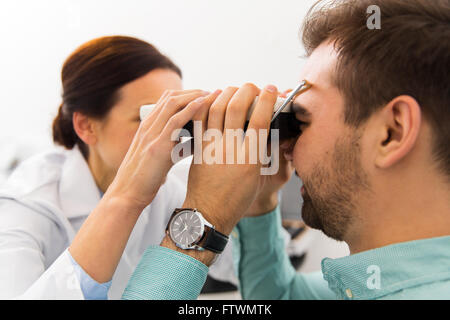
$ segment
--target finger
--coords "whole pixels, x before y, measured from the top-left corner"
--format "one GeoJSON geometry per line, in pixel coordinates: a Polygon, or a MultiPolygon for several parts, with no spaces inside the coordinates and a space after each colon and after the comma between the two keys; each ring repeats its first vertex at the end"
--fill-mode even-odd
{"type": "Polygon", "coordinates": [[[293,89],[290,89],[286,90],[278,95],[283,98],[287,98],[287,96],[292,90],[293,92],[293,89]]]}
{"type": "MultiPolygon", "coordinates": [[[[247,131],[250,134],[249,130],[254,130],[258,141],[257,145],[258,147],[262,145],[267,146],[267,140],[269,133],[270,125],[273,114],[273,107],[277,99],[278,93],[277,89],[274,85],[270,85],[265,87],[261,93],[256,106],[251,117],[247,131]],[[262,139],[258,132],[261,130],[267,130],[267,135],[265,135],[265,141],[264,143],[258,140],[262,139]]],[[[248,141],[249,137],[247,133],[245,139],[248,141]]]]}
{"type": "Polygon", "coordinates": [[[205,108],[201,108],[198,113],[194,116],[193,121],[201,121],[202,127],[202,132],[206,132],[208,124],[208,119],[210,110],[221,94],[223,90],[216,90],[211,94],[206,97],[206,101],[207,107],[205,108]]]}
{"type": "Polygon", "coordinates": [[[209,110],[208,121],[208,129],[217,129],[223,131],[226,110],[227,106],[234,94],[238,91],[238,87],[228,87],[222,92],[212,105],[209,110]]]}
{"type": "Polygon", "coordinates": [[[260,95],[258,102],[251,117],[249,124],[249,128],[252,128],[257,130],[262,129],[269,129],[271,120],[273,115],[273,107],[277,99],[278,92],[276,87],[272,85],[267,85],[264,89],[260,95]]]}
{"type": "Polygon", "coordinates": [[[221,90],[217,90],[205,98],[206,107],[201,107],[194,116],[193,120],[194,124],[194,131],[193,133],[194,137],[200,133],[196,131],[198,121],[201,121],[201,130],[202,128],[201,135],[201,139],[191,139],[191,147],[192,153],[194,157],[193,159],[194,163],[197,163],[197,159],[201,159],[203,147],[207,145],[207,142],[203,139],[211,131],[207,131],[207,126],[209,114],[209,110],[218,97],[222,92],[221,90]]]}
{"type": "Polygon", "coordinates": [[[182,109],[186,107],[189,103],[200,97],[205,97],[207,94],[204,92],[191,92],[193,93],[184,94],[176,96],[172,96],[168,97],[165,103],[162,107],[161,111],[157,117],[151,125],[149,129],[153,135],[159,135],[171,117],[182,109]]]}
{"type": "Polygon", "coordinates": [[[208,109],[214,100],[216,95],[212,94],[206,97],[200,97],[191,102],[183,109],[171,117],[167,122],[162,131],[160,135],[160,139],[164,141],[173,143],[177,140],[174,140],[174,134],[175,130],[181,129],[188,122],[194,118],[197,113],[205,112],[201,109],[208,109]]]}
{"type": "Polygon", "coordinates": [[[141,126],[142,126],[144,130],[148,130],[157,118],[159,115],[161,111],[166,106],[168,98],[193,93],[197,93],[201,94],[202,92],[205,96],[208,93],[204,91],[198,89],[194,89],[192,90],[166,90],[155,105],[155,107],[152,111],[142,122],[141,126]]]}
{"type": "Polygon", "coordinates": [[[293,174],[293,168],[292,163],[285,158],[281,152],[280,153],[278,160],[279,158],[279,168],[277,176],[278,180],[279,180],[284,183],[288,181],[291,177],[293,174]]]}
{"type": "Polygon", "coordinates": [[[243,86],[234,94],[229,103],[226,110],[225,119],[224,129],[243,129],[247,118],[248,111],[254,100],[260,91],[254,84],[248,83],[243,86]]]}

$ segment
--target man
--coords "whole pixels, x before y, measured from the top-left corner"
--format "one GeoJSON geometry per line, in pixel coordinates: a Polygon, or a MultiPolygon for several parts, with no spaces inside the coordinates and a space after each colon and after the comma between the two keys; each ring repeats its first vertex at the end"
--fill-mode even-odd
{"type": "MultiPolygon", "coordinates": [[[[344,0],[321,6],[315,6],[310,12],[303,27],[303,42],[308,54],[308,60],[300,77],[311,83],[312,87],[293,101],[297,119],[302,122],[300,136],[281,145],[286,159],[292,163],[304,183],[301,193],[304,199],[303,218],[308,225],[321,230],[330,237],[347,242],[352,255],[338,259],[323,259],[321,274],[297,274],[290,264],[283,246],[276,193],[289,176],[289,164],[281,164],[278,176],[266,177],[260,175],[261,164],[230,165],[198,164],[191,167],[187,195],[183,208],[195,208],[224,235],[232,234],[241,294],[247,299],[450,299],[450,125],[450,40],[450,0],[344,0]],[[367,24],[367,7],[377,5],[381,13],[381,29],[368,29],[367,24]]],[[[196,298],[215,255],[211,250],[184,250],[176,246],[171,236],[166,236],[160,247],[149,247],[123,295],[124,299],[179,299],[196,298]]],[[[249,129],[269,128],[271,108],[277,94],[277,89],[270,85],[260,92],[255,86],[248,84],[239,89],[227,88],[210,107],[207,127],[221,130],[243,128],[248,107],[255,96],[260,95],[260,103],[250,122],[249,129]]],[[[249,148],[244,138],[238,146],[248,156],[249,148]]]]}

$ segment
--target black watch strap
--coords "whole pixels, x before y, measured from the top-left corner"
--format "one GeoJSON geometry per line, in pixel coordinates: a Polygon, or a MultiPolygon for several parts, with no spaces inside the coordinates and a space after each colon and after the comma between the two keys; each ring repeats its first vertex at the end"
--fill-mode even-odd
{"type": "Polygon", "coordinates": [[[202,247],[213,252],[218,254],[222,253],[225,248],[226,244],[228,243],[229,237],[210,227],[201,246],[202,247]]]}

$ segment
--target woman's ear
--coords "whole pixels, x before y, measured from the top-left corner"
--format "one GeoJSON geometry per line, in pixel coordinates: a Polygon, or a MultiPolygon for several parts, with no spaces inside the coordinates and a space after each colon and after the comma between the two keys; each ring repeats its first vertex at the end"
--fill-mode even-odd
{"type": "Polygon", "coordinates": [[[375,163],[378,168],[387,168],[401,161],[413,148],[418,138],[421,125],[421,110],[417,101],[413,98],[409,96],[399,96],[387,104],[383,109],[380,114],[382,118],[382,123],[380,139],[378,142],[378,148],[375,163]]]}
{"type": "Polygon", "coordinates": [[[78,112],[73,112],[73,126],[76,133],[81,140],[87,145],[93,145],[97,142],[97,138],[94,121],[90,118],[83,114],[78,112]]]}

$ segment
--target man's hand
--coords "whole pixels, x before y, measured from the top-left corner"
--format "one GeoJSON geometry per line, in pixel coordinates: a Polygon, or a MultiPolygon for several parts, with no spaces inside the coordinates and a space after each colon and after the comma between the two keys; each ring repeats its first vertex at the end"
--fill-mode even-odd
{"type": "MultiPolygon", "coordinates": [[[[189,175],[187,196],[183,207],[197,208],[221,233],[230,234],[232,229],[248,210],[264,186],[264,178],[261,174],[260,170],[262,166],[259,155],[267,151],[267,135],[264,137],[259,135],[259,130],[269,130],[275,102],[278,95],[277,89],[273,86],[268,86],[263,90],[259,90],[254,84],[247,84],[240,88],[228,88],[216,99],[210,109],[206,129],[216,129],[224,133],[217,145],[222,145],[221,149],[214,152],[223,152],[223,164],[208,164],[204,163],[198,164],[192,163],[189,175]],[[261,97],[252,115],[246,134],[232,138],[226,134],[228,129],[239,129],[243,130],[249,108],[257,95],[261,97]],[[233,164],[227,164],[227,156],[234,151],[233,164]],[[258,154],[256,163],[250,161],[252,152],[258,154]],[[243,164],[238,163],[237,153],[242,154],[243,164]],[[250,133],[253,129],[256,134],[256,140],[251,138],[250,133]]],[[[210,144],[216,141],[203,142],[203,151],[210,144]]],[[[206,125],[206,116],[204,121],[206,125]]]]}
{"type": "MultiPolygon", "coordinates": [[[[278,192],[284,184],[288,182],[293,173],[294,170],[291,162],[286,160],[284,156],[285,149],[280,144],[280,153],[278,158],[280,159],[279,170],[276,175],[264,176],[261,182],[260,191],[245,215],[247,217],[256,217],[265,214],[274,210],[278,204],[278,192]]],[[[288,89],[278,95],[284,99],[294,89],[288,89]]],[[[286,145],[293,143],[293,141],[283,142],[286,145]]],[[[270,145],[267,150],[271,150],[270,145]]]]}
{"type": "Polygon", "coordinates": [[[278,204],[278,192],[286,182],[288,182],[293,173],[293,168],[291,162],[285,159],[282,149],[280,149],[280,154],[279,158],[280,160],[278,173],[275,175],[263,176],[261,180],[260,190],[252,204],[245,214],[246,217],[254,217],[262,215],[274,210],[278,204]]]}

